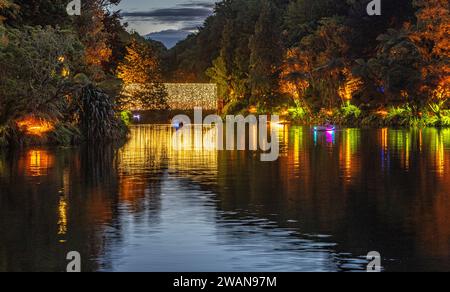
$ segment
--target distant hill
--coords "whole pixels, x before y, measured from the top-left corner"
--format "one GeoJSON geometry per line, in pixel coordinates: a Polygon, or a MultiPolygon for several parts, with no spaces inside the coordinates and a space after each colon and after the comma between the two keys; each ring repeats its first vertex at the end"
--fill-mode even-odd
{"type": "Polygon", "coordinates": [[[191,34],[192,32],[184,30],[167,30],[163,31],[154,33],[151,33],[145,36],[146,39],[152,39],[150,40],[158,41],[162,43],[169,49],[173,48],[177,43],[187,38],[187,36],[191,34]]]}

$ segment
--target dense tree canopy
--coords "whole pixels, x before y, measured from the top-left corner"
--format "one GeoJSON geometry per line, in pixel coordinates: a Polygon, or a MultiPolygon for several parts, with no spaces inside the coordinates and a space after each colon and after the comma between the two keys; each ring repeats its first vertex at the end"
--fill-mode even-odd
{"type": "Polygon", "coordinates": [[[118,77],[123,81],[124,87],[120,100],[121,108],[129,110],[138,110],[161,109],[167,108],[165,87],[162,83],[162,80],[158,55],[150,44],[135,37],[127,48],[127,52],[124,59],[119,65],[117,69],[118,77]]]}
{"type": "MultiPolygon", "coordinates": [[[[0,0],[0,146],[31,141],[36,142],[34,138],[48,138],[57,143],[71,143],[79,136],[88,140],[113,140],[123,136],[126,132],[120,120],[121,115],[118,111],[117,100],[122,87],[121,80],[115,77],[117,68],[127,54],[127,46],[136,38],[125,31],[126,25],[121,23],[120,12],[111,10],[121,0],[102,0],[82,1],[82,15],[70,17],[66,11],[68,0],[0,0]]],[[[152,70],[159,70],[157,59],[160,53],[155,50],[141,57],[144,64],[155,62],[152,70]]],[[[160,82],[160,76],[153,74],[148,79],[160,82]]],[[[149,42],[144,46],[155,47],[155,43],[149,42]]]]}
{"type": "Polygon", "coordinates": [[[73,33],[50,28],[30,27],[22,30],[16,29],[9,30],[7,34],[8,44],[0,53],[0,96],[0,124],[8,124],[13,120],[25,114],[35,114],[56,117],[61,111],[61,107],[65,100],[61,97],[67,94],[66,89],[68,80],[67,75],[69,71],[76,71],[77,61],[80,57],[79,54],[81,45],[73,33]]]}
{"type": "Polygon", "coordinates": [[[82,1],[83,15],[75,17],[66,14],[67,0],[0,0],[0,143],[18,119],[30,114],[33,108],[38,115],[54,120],[56,124],[71,125],[79,128],[80,115],[73,109],[82,92],[84,102],[97,101],[108,96],[108,107],[92,110],[111,113],[111,107],[126,109],[139,108],[166,108],[166,94],[161,82],[215,82],[219,88],[219,96],[226,112],[251,111],[305,114],[330,117],[337,112],[358,117],[361,109],[386,115],[388,109],[403,108],[399,112],[407,112],[416,118],[426,115],[437,116],[440,124],[445,113],[450,117],[448,101],[450,94],[449,36],[450,32],[449,3],[445,0],[396,0],[382,1],[382,16],[368,16],[366,9],[369,0],[224,0],[217,3],[214,12],[199,29],[168,52],[162,45],[126,31],[126,24],[122,24],[120,13],[111,9],[121,0],[102,0],[82,1]],[[137,84],[140,89],[131,93],[126,90],[137,84]],[[92,86],[87,90],[79,90],[87,85],[92,86]]]}
{"type": "Polygon", "coordinates": [[[325,0],[263,0],[224,0],[216,5],[215,12],[198,32],[176,46],[166,55],[166,78],[177,81],[212,81],[218,84],[220,97],[226,105],[225,110],[235,111],[254,106],[266,109],[268,100],[272,107],[294,104],[301,105],[311,110],[330,109],[346,104],[351,100],[358,105],[375,109],[389,105],[405,104],[416,110],[416,114],[439,96],[440,101],[449,99],[449,6],[447,0],[398,0],[382,1],[382,16],[368,16],[366,9],[370,0],[349,0],[345,1],[325,0]],[[287,96],[292,102],[286,101],[287,96]]]}

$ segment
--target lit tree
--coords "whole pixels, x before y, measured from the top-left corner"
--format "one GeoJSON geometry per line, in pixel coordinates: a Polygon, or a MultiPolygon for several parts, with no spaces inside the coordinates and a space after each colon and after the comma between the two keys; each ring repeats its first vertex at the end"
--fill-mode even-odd
{"type": "Polygon", "coordinates": [[[298,51],[292,58],[296,56],[297,68],[298,72],[292,72],[307,80],[309,85],[306,91],[306,98],[317,110],[324,107],[331,108],[340,105],[342,100],[340,94],[340,89],[348,82],[350,63],[348,56],[350,46],[349,39],[352,34],[352,30],[344,24],[342,17],[335,17],[331,18],[325,18],[319,21],[319,25],[315,31],[302,39],[299,45],[298,51]]]}
{"type": "Polygon", "coordinates": [[[221,99],[228,102],[229,79],[228,74],[226,67],[225,61],[222,57],[218,57],[217,59],[213,61],[213,67],[209,68],[206,72],[206,75],[211,78],[211,81],[217,84],[218,88],[218,94],[221,99]]]}
{"type": "Polygon", "coordinates": [[[103,1],[99,0],[93,1],[83,1],[82,8],[83,12],[80,17],[75,18],[75,23],[79,37],[85,47],[85,61],[89,75],[95,80],[101,80],[105,77],[104,70],[104,65],[108,64],[112,55],[112,51],[108,44],[108,34],[105,29],[104,22],[106,14],[105,8],[103,5],[103,1]]]}
{"type": "Polygon", "coordinates": [[[161,78],[161,74],[157,55],[151,47],[146,42],[137,40],[133,38],[132,42],[127,48],[127,53],[123,62],[120,63],[117,70],[118,76],[124,83],[124,91],[120,102],[122,107],[129,110],[163,109],[167,109],[167,93],[161,78]]]}
{"type": "Polygon", "coordinates": [[[293,97],[294,101],[297,106],[303,106],[307,107],[307,104],[304,99],[306,91],[309,87],[308,74],[311,70],[310,63],[306,55],[301,52],[298,48],[292,48],[287,51],[282,67],[281,79],[280,84],[280,89],[282,93],[288,94],[293,97]]]}
{"type": "Polygon", "coordinates": [[[421,90],[425,92],[428,96],[440,101],[447,100],[450,96],[450,67],[449,63],[450,55],[450,10],[448,0],[416,0],[415,3],[419,9],[417,15],[417,26],[410,37],[416,45],[422,58],[423,62],[421,71],[423,84],[421,90]]]}
{"type": "Polygon", "coordinates": [[[71,87],[71,79],[68,75],[69,69],[76,70],[77,62],[82,52],[82,47],[75,35],[69,32],[55,29],[50,27],[42,28],[38,27],[34,28],[29,27],[24,30],[9,29],[7,33],[8,43],[0,52],[0,99],[0,127],[9,125],[17,119],[30,114],[39,115],[53,119],[60,119],[67,103],[66,96],[71,87]]]}

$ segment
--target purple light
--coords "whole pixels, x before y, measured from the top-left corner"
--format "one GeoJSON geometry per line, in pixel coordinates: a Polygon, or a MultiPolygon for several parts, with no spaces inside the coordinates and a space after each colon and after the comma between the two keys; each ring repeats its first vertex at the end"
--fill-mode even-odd
{"type": "Polygon", "coordinates": [[[332,144],[334,144],[334,130],[330,130],[326,131],[326,142],[332,144]]]}

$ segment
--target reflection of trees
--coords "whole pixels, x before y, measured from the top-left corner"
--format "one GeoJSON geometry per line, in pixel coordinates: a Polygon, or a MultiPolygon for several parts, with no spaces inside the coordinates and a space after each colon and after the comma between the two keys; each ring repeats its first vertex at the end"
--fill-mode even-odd
{"type": "Polygon", "coordinates": [[[400,269],[409,264],[411,270],[419,264],[429,264],[428,269],[445,266],[443,259],[449,258],[450,230],[450,199],[450,134],[448,130],[422,130],[400,131],[385,129],[378,131],[355,130],[339,132],[330,140],[324,135],[318,135],[315,140],[308,129],[298,128],[280,131],[281,141],[288,144],[277,163],[261,163],[259,154],[250,152],[174,151],[169,147],[171,132],[158,129],[143,128],[134,133],[131,141],[124,148],[83,148],[76,150],[54,150],[36,149],[0,154],[0,270],[44,270],[61,271],[65,269],[65,256],[68,250],[77,250],[90,259],[83,261],[83,270],[95,270],[110,267],[109,252],[122,244],[124,219],[157,226],[161,210],[162,183],[169,176],[176,178],[179,188],[217,193],[218,225],[227,243],[237,244],[265,231],[277,231],[274,236],[289,249],[302,248],[302,242],[323,245],[327,253],[337,253],[332,262],[338,267],[347,263],[342,253],[350,253],[356,256],[365,255],[370,250],[379,250],[385,258],[402,259],[401,265],[389,264],[390,269],[400,269]],[[284,230],[295,231],[288,236],[282,235],[284,230]],[[327,250],[327,242],[338,243],[327,250]],[[332,235],[330,239],[316,235],[332,235]]]}
{"type": "Polygon", "coordinates": [[[276,221],[278,228],[296,228],[300,234],[328,234],[333,236],[330,240],[337,243],[336,252],[351,253],[357,256],[366,255],[368,251],[379,250],[387,258],[404,260],[401,267],[391,262],[391,269],[401,269],[411,257],[410,269],[433,268],[416,265],[434,262],[442,268],[449,256],[450,236],[450,206],[447,194],[450,193],[450,138],[436,130],[425,130],[397,131],[391,130],[369,131],[349,130],[336,133],[336,145],[332,146],[319,136],[315,144],[309,131],[294,128],[290,131],[287,157],[282,156],[278,162],[270,164],[260,163],[257,158],[251,160],[244,154],[225,152],[219,158],[219,208],[227,213],[237,210],[243,210],[228,216],[230,220],[242,219],[251,214],[260,218],[269,218],[276,221]]]}
{"type": "Polygon", "coordinates": [[[108,267],[108,261],[100,263],[97,259],[106,255],[111,245],[117,244],[122,240],[121,225],[122,212],[138,217],[139,213],[150,205],[151,217],[159,212],[160,179],[143,176],[134,177],[132,181],[127,183],[128,177],[118,171],[117,150],[113,147],[91,147],[74,150],[48,150],[34,149],[21,152],[14,152],[0,156],[0,184],[2,191],[0,198],[0,271],[65,271],[67,251],[78,250],[84,259],[82,263],[84,272],[108,267]],[[124,210],[124,206],[134,206],[130,209],[124,210]]]}
{"type": "Polygon", "coordinates": [[[0,175],[0,187],[1,191],[0,200],[0,271],[14,271],[51,270],[62,271],[65,257],[64,248],[59,244],[58,231],[58,213],[59,197],[58,193],[61,187],[58,181],[58,177],[55,173],[64,169],[60,164],[62,157],[56,157],[45,150],[33,149],[22,153],[12,152],[5,156],[0,157],[7,176],[0,175]],[[52,161],[51,165],[46,162],[52,161]]]}
{"type": "Polygon", "coordinates": [[[67,251],[74,250],[79,251],[83,257],[83,270],[88,271],[109,267],[108,253],[122,241],[122,224],[125,216],[132,216],[134,222],[138,223],[145,220],[150,224],[157,224],[161,205],[161,182],[169,172],[187,178],[181,182],[192,184],[188,177],[189,172],[193,170],[192,181],[206,175],[213,177],[216,173],[215,152],[173,152],[169,146],[171,142],[171,131],[149,130],[145,128],[135,132],[130,142],[119,150],[114,147],[92,145],[70,150],[31,149],[23,152],[8,153],[0,157],[0,183],[2,187],[2,193],[0,197],[0,270],[17,271],[46,270],[51,271],[64,271],[66,262],[65,257],[67,251]],[[210,170],[203,170],[205,165],[210,170]]]}

